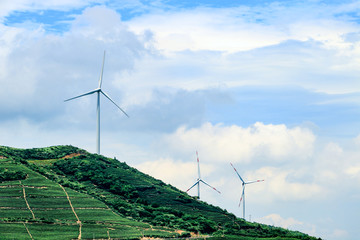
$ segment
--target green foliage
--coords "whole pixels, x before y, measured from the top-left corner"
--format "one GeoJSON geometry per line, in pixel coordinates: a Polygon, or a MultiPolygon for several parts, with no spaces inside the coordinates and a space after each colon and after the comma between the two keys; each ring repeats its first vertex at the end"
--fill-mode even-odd
{"type": "Polygon", "coordinates": [[[1,146],[0,149],[0,155],[6,156],[17,157],[18,157],[25,160],[32,159],[42,160],[45,159],[56,159],[64,157],[70,154],[77,153],[87,154],[85,153],[87,152],[83,150],[69,145],[67,146],[55,146],[43,148],[23,149],[19,149],[1,146]]]}
{"type": "MultiPolygon", "coordinates": [[[[151,228],[148,224],[125,218],[115,213],[102,202],[86,194],[76,192],[70,189],[64,189],[58,184],[30,169],[38,169],[29,164],[25,167],[14,162],[10,164],[7,163],[6,168],[12,171],[23,171],[29,177],[20,183],[19,181],[11,182],[8,181],[3,183],[6,187],[0,188],[0,208],[0,239],[30,239],[28,231],[31,233],[34,239],[77,239],[79,232],[79,225],[76,223],[77,219],[71,208],[66,194],[67,193],[77,214],[83,225],[83,239],[91,239],[94,237],[102,239],[106,239],[110,236],[117,239],[139,239],[146,232],[155,237],[173,237],[178,234],[171,230],[159,230],[156,228],[151,228]],[[28,208],[25,201],[25,197],[32,210],[32,214],[28,208]]],[[[50,173],[49,169],[38,168],[47,175],[50,173]]],[[[54,179],[59,179],[59,176],[55,176],[54,179]]],[[[66,182],[72,183],[67,178],[66,182]]],[[[78,185],[77,181],[72,185],[78,185]]]]}
{"type": "Polygon", "coordinates": [[[53,170],[65,175],[70,179],[82,182],[89,181],[94,184],[103,189],[105,189],[113,193],[130,199],[137,198],[138,194],[135,188],[130,184],[125,183],[118,177],[117,173],[116,168],[110,164],[108,160],[101,156],[95,154],[95,158],[89,158],[81,156],[76,158],[72,161],[65,160],[61,160],[54,163],[53,170]]]}
{"type": "MultiPolygon", "coordinates": [[[[17,223],[22,222],[32,222],[28,229],[35,234],[34,239],[46,239],[55,238],[56,234],[63,233],[63,239],[77,238],[79,227],[76,223],[76,218],[60,185],[65,187],[74,208],[83,224],[83,238],[91,239],[95,238],[138,239],[142,237],[158,237],[162,238],[175,237],[189,238],[191,232],[210,235],[215,239],[252,239],[273,240],[277,239],[288,240],[309,240],[314,238],[302,233],[255,223],[249,223],[220,208],[190,197],[185,193],[148,175],[142,173],[124,163],[95,154],[91,154],[72,146],[53,146],[55,147],[28,149],[18,149],[7,147],[0,147],[1,164],[0,179],[6,184],[13,180],[21,180],[26,189],[27,201],[32,208],[36,218],[34,219],[24,203],[22,186],[15,181],[10,188],[0,188],[0,197],[7,200],[0,202],[0,221],[0,231],[7,223],[15,223],[7,226],[11,229],[20,229],[19,233],[24,234],[24,226],[17,223]],[[45,224],[46,231],[42,234],[38,229],[45,224]],[[186,231],[181,235],[175,232],[175,229],[186,231]]],[[[0,239],[11,239],[8,235],[4,235],[0,232],[0,239]]],[[[24,239],[24,235],[13,235],[18,239],[24,239]]]]}
{"type": "Polygon", "coordinates": [[[21,171],[13,171],[6,169],[4,169],[0,168],[0,182],[7,181],[19,180],[23,180],[26,179],[27,175],[25,172],[21,171]]]}

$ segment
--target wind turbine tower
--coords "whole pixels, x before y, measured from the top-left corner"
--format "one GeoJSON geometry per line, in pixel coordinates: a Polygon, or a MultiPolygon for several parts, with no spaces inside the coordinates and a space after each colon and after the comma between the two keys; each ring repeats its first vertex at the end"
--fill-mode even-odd
{"type": "Polygon", "coordinates": [[[250,184],[264,181],[265,180],[260,180],[245,182],[238,172],[237,171],[236,169],[232,164],[231,162],[230,164],[233,168],[240,179],[242,183],[242,192],[239,204],[239,208],[241,204],[242,201],[243,205],[243,219],[245,219],[245,186],[248,184],[250,184]]]}
{"type": "Polygon", "coordinates": [[[108,94],[107,94],[101,89],[102,85],[103,72],[104,68],[105,56],[105,50],[104,52],[102,64],[101,72],[99,80],[98,88],[88,92],[69,99],[65,100],[65,102],[68,101],[78,98],[96,93],[97,95],[97,125],[96,148],[97,154],[100,154],[100,94],[104,95],[109,101],[110,101],[128,117],[129,117],[127,113],[112,100],[108,94]]]}
{"type": "Polygon", "coordinates": [[[197,198],[200,199],[200,182],[208,186],[219,193],[220,195],[220,191],[219,191],[215,188],[210,185],[201,179],[200,171],[200,167],[198,153],[196,150],[197,159],[198,169],[198,178],[196,182],[185,192],[187,192],[193,188],[193,187],[197,185],[198,194],[197,198]]]}

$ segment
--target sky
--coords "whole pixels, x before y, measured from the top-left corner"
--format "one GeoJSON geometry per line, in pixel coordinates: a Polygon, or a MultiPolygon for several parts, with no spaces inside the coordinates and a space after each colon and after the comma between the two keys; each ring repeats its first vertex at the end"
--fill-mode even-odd
{"type": "MultiPolygon", "coordinates": [[[[230,161],[246,181],[261,179],[266,181],[246,186],[246,219],[299,231],[328,240],[355,240],[360,234],[358,224],[360,208],[360,1],[346,0],[265,1],[255,0],[192,1],[156,0],[54,0],[50,1],[18,0],[13,1],[0,1],[0,81],[2,92],[0,96],[0,145],[22,148],[32,148],[56,145],[73,145],[91,152],[96,152],[96,97],[92,95],[66,102],[64,100],[97,88],[104,50],[106,53],[102,89],[128,113],[129,119],[105,98],[101,98],[101,154],[118,159],[144,172],[186,191],[197,179],[196,150],[199,155],[202,179],[222,192],[220,194],[205,186],[201,186],[201,199],[242,217],[242,207],[238,207],[241,191],[241,182],[231,166],[230,161]]],[[[191,189],[188,194],[196,196],[196,189],[191,189]]]]}

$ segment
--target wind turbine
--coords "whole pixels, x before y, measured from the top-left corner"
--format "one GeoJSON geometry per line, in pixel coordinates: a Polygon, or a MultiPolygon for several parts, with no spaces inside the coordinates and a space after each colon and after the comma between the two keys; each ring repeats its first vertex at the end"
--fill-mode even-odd
{"type": "Polygon", "coordinates": [[[219,191],[215,188],[210,185],[201,179],[200,172],[200,168],[199,161],[198,152],[196,151],[197,158],[198,170],[198,178],[195,184],[190,187],[186,192],[187,192],[193,188],[193,187],[197,185],[198,189],[198,199],[200,199],[200,182],[201,182],[206,185],[208,186],[219,193],[221,192],[219,191]]]}
{"type": "Polygon", "coordinates": [[[96,148],[97,154],[100,154],[100,94],[104,95],[108,100],[109,100],[119,109],[128,117],[129,117],[127,113],[112,100],[109,95],[102,91],[101,87],[102,85],[102,81],[103,73],[105,58],[105,50],[104,52],[102,66],[101,73],[100,75],[98,88],[88,92],[75,97],[65,100],[65,102],[68,101],[78,98],[96,93],[97,95],[97,146],[96,148]]]}
{"type": "Polygon", "coordinates": [[[248,184],[250,184],[264,181],[265,180],[260,180],[245,182],[237,171],[235,167],[230,163],[233,168],[240,179],[242,183],[242,194],[240,199],[239,206],[240,207],[242,201],[243,203],[243,219],[245,219],[245,186],[248,184]]]}

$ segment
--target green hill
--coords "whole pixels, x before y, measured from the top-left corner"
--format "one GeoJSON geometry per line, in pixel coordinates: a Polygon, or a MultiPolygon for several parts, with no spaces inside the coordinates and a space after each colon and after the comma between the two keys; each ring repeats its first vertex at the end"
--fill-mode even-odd
{"type": "Polygon", "coordinates": [[[91,154],[81,149],[71,146],[60,146],[32,149],[19,149],[0,146],[0,239],[136,239],[159,238],[178,238],[197,237],[201,239],[260,239],[275,240],[316,239],[302,233],[256,223],[250,223],[236,217],[232,214],[194,198],[179,190],[174,187],[130,167],[125,163],[96,154],[91,154]]]}

